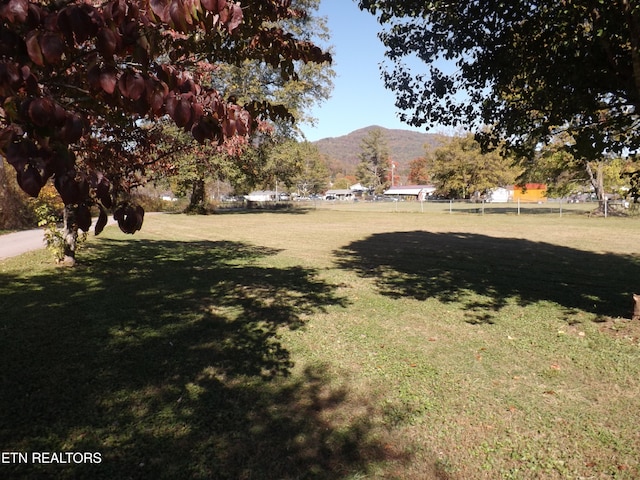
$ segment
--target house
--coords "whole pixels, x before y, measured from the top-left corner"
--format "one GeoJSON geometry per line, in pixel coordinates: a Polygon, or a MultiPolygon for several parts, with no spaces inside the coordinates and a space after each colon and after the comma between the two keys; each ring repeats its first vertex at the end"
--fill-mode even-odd
{"type": "Polygon", "coordinates": [[[357,183],[349,187],[352,192],[357,196],[355,197],[362,197],[363,194],[369,192],[370,189],[360,184],[362,183],[357,183]]]}
{"type": "Polygon", "coordinates": [[[432,185],[409,185],[405,186],[394,186],[385,191],[383,195],[398,197],[396,198],[411,199],[421,201],[425,201],[436,191],[436,187],[432,185]]]}
{"type": "Polygon", "coordinates": [[[250,193],[244,197],[247,201],[252,202],[265,202],[276,201],[276,197],[277,193],[275,191],[265,190],[263,191],[254,191],[250,193]]]}
{"type": "Polygon", "coordinates": [[[326,200],[339,200],[343,201],[348,200],[354,200],[355,196],[353,191],[350,189],[335,189],[331,190],[327,190],[325,193],[324,198],[326,200]]]}
{"type": "Polygon", "coordinates": [[[529,183],[524,185],[518,185],[514,186],[513,195],[513,201],[532,202],[542,203],[547,201],[546,193],[547,189],[546,184],[529,183]]]}
{"type": "Polygon", "coordinates": [[[513,187],[509,188],[497,187],[490,190],[487,195],[486,201],[493,203],[506,203],[510,201],[513,197],[513,187]]]}
{"type": "Polygon", "coordinates": [[[369,191],[369,188],[365,187],[359,183],[357,183],[350,186],[350,190],[356,192],[362,192],[369,191]]]}

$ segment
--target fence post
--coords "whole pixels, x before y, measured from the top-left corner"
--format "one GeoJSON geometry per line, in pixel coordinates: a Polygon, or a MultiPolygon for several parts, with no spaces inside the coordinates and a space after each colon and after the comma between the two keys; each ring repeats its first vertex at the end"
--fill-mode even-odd
{"type": "Polygon", "coordinates": [[[520,213],[520,200],[518,197],[517,206],[517,214],[519,217],[520,213]]]}
{"type": "Polygon", "coordinates": [[[607,218],[608,214],[608,200],[606,194],[604,197],[604,217],[607,218]]]}
{"type": "Polygon", "coordinates": [[[450,204],[449,213],[452,214],[452,208],[453,200],[450,200],[450,204]]]}

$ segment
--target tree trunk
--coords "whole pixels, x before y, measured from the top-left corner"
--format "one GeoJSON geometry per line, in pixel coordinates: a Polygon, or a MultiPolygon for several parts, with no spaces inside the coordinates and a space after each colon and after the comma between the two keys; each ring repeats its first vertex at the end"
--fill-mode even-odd
{"type": "Polygon", "coordinates": [[[205,180],[201,178],[193,182],[189,205],[186,210],[187,213],[198,214],[206,214],[205,201],[205,180]]]}
{"type": "Polygon", "coordinates": [[[633,295],[634,307],[633,309],[632,320],[640,320],[640,295],[634,294],[633,295]]]}
{"type": "Polygon", "coordinates": [[[585,163],[587,172],[596,195],[599,204],[598,211],[604,214],[605,204],[604,178],[603,171],[603,162],[597,162],[597,169],[594,175],[593,169],[590,162],[586,161],[585,163]]]}
{"type": "Polygon", "coordinates": [[[75,207],[69,205],[65,205],[64,210],[64,226],[63,230],[64,250],[63,264],[69,266],[74,266],[76,262],[75,254],[76,250],[78,234],[78,227],[76,217],[76,212],[75,207]]]}

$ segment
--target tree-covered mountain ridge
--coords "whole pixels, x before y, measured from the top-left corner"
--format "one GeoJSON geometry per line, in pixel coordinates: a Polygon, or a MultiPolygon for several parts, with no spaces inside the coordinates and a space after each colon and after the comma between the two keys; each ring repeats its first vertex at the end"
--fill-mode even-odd
{"type": "Polygon", "coordinates": [[[354,131],[346,135],[321,139],[311,143],[317,146],[321,153],[342,164],[349,170],[359,163],[358,155],[361,150],[361,143],[370,131],[378,129],[382,132],[392,160],[398,163],[400,169],[403,170],[408,167],[410,161],[416,158],[425,156],[426,149],[434,149],[450,138],[443,134],[425,133],[401,129],[388,129],[380,126],[372,125],[354,131]]]}

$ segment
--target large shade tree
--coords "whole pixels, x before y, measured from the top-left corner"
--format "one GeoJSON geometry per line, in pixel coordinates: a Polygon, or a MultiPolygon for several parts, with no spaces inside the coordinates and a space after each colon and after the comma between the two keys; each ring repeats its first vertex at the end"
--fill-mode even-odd
{"type": "Polygon", "coordinates": [[[418,185],[423,184],[428,184],[431,180],[431,174],[429,170],[428,162],[426,157],[418,157],[411,160],[409,164],[410,169],[408,177],[409,184],[410,183],[418,185]]]}
{"type": "MultiPolygon", "coordinates": [[[[309,113],[312,106],[329,98],[333,86],[332,79],[335,74],[329,62],[294,62],[295,74],[256,59],[246,59],[238,63],[218,64],[211,75],[212,86],[234,98],[241,104],[254,101],[267,102],[284,106],[295,121],[285,118],[278,119],[269,123],[270,133],[253,136],[251,143],[251,151],[246,150],[236,163],[240,171],[235,173],[228,170],[234,165],[224,161],[225,172],[220,168],[221,163],[216,161],[194,162],[194,156],[201,147],[193,147],[197,152],[190,152],[183,161],[179,162],[181,179],[192,179],[190,210],[203,211],[205,202],[205,181],[212,176],[225,177],[229,180],[242,178],[244,185],[235,185],[249,189],[256,187],[263,182],[273,188],[273,172],[261,167],[260,171],[248,176],[254,169],[246,166],[255,166],[258,160],[267,160],[271,147],[299,135],[299,124],[315,122],[309,113]]],[[[330,38],[325,18],[316,14],[319,7],[319,0],[293,0],[292,5],[305,10],[306,15],[284,18],[279,21],[277,26],[293,33],[300,38],[310,41],[324,43],[330,38]]],[[[210,152],[206,157],[211,158],[210,152]]]]}
{"type": "Polygon", "coordinates": [[[387,48],[387,63],[383,74],[387,87],[397,92],[397,106],[403,111],[402,118],[412,125],[470,125],[477,128],[488,126],[479,136],[485,147],[504,146],[519,153],[522,158],[533,158],[541,145],[552,143],[561,133],[567,140],[564,149],[587,166],[595,158],[636,152],[640,144],[640,4],[634,0],[512,0],[473,0],[466,2],[408,0],[400,2],[389,0],[359,0],[360,7],[374,13],[385,27],[380,36],[387,48]],[[415,58],[427,65],[423,70],[415,69],[415,58]]]}
{"type": "Polygon", "coordinates": [[[113,171],[129,171],[136,152],[154,143],[144,131],[133,141],[128,132],[135,132],[155,118],[167,116],[201,142],[212,142],[233,149],[247,136],[260,117],[288,117],[285,107],[262,101],[239,104],[201,81],[211,73],[210,65],[219,62],[236,64],[248,58],[265,62],[289,76],[295,75],[294,62],[325,62],[330,56],[312,43],[276,26],[281,18],[304,16],[304,12],[290,7],[290,0],[273,0],[230,2],[226,0],[113,0],[98,4],[84,1],[32,2],[25,0],[4,0],[0,5],[0,152],[16,170],[18,182],[24,191],[35,196],[49,179],[53,178],[57,189],[74,218],[74,226],[89,229],[89,206],[98,205],[101,211],[97,232],[106,224],[106,210],[112,208],[122,230],[132,234],[141,227],[144,211],[128,202],[120,203],[117,195],[122,189],[115,185],[113,171]],[[119,157],[105,158],[100,148],[85,149],[85,143],[115,140],[121,135],[119,157]]]}
{"type": "Polygon", "coordinates": [[[439,147],[434,151],[427,154],[427,161],[428,169],[431,173],[433,182],[436,186],[439,194],[452,198],[468,198],[482,199],[495,187],[505,187],[513,184],[519,172],[511,164],[511,160],[501,155],[499,151],[482,152],[479,144],[472,134],[454,137],[448,142],[439,147]]]}

